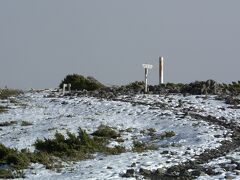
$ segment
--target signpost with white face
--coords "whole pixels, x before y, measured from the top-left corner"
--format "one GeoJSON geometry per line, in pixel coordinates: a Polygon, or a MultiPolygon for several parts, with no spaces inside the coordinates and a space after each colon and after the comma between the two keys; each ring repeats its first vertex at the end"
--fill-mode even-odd
{"type": "Polygon", "coordinates": [[[153,65],[147,64],[142,64],[143,67],[145,71],[145,93],[149,92],[148,91],[148,85],[147,81],[148,69],[152,69],[153,67],[153,65]]]}
{"type": "Polygon", "coordinates": [[[63,95],[65,95],[66,89],[68,86],[68,91],[70,94],[71,90],[71,84],[70,83],[68,84],[63,84],[63,95]]]}

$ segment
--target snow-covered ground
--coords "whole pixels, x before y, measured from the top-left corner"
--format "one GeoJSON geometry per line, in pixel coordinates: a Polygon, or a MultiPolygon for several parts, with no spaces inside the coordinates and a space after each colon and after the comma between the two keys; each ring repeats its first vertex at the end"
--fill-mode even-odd
{"type": "MultiPolygon", "coordinates": [[[[0,134],[0,142],[9,147],[20,149],[27,148],[34,152],[34,143],[37,139],[52,138],[56,131],[64,133],[68,130],[76,134],[79,127],[86,130],[89,133],[93,133],[101,124],[110,126],[121,132],[121,137],[125,142],[118,142],[114,140],[108,146],[120,145],[125,146],[128,152],[118,155],[111,155],[95,154],[93,159],[66,164],[60,171],[56,172],[50,170],[46,170],[43,165],[37,164],[32,164],[32,167],[26,170],[26,177],[30,179],[121,179],[120,174],[125,173],[127,169],[132,168],[137,170],[141,168],[153,170],[153,169],[166,168],[194,158],[194,156],[202,153],[206,149],[217,148],[222,140],[230,140],[231,130],[215,125],[210,125],[206,122],[194,119],[189,116],[185,116],[180,110],[188,108],[202,115],[211,115],[217,117],[225,117],[240,123],[240,110],[231,109],[223,102],[214,100],[214,95],[206,99],[204,96],[197,97],[193,96],[184,97],[180,95],[159,96],[157,95],[137,95],[133,97],[119,97],[120,100],[127,100],[133,102],[140,102],[143,104],[133,104],[129,102],[102,100],[90,97],[71,97],[45,98],[47,92],[40,93],[27,93],[23,96],[17,99],[20,103],[15,104],[8,102],[0,102],[1,105],[10,107],[9,111],[0,115],[0,122],[13,121],[17,123],[10,126],[1,127],[0,134]],[[158,150],[140,153],[130,152],[132,148],[134,140],[152,143],[158,147],[158,150]],[[155,134],[159,135],[166,131],[174,131],[176,136],[162,140],[158,139],[152,140],[148,134],[143,132],[151,128],[155,130],[155,134]],[[166,108],[151,107],[155,103],[160,103],[165,104],[166,108]],[[21,126],[22,121],[26,121],[33,124],[29,126],[21,126]]],[[[217,164],[222,160],[217,160],[208,165],[217,164]]],[[[240,158],[237,152],[231,156],[240,158]]]]}
{"type": "Polygon", "coordinates": [[[124,99],[128,101],[145,103],[154,105],[155,104],[161,103],[166,105],[169,109],[176,110],[188,109],[189,111],[193,111],[205,116],[209,115],[213,116],[217,118],[224,118],[226,122],[234,122],[239,124],[240,127],[240,108],[238,109],[228,108],[232,106],[228,104],[227,105],[224,101],[220,101],[216,100],[216,96],[204,96],[206,95],[196,96],[192,95],[190,96],[186,96],[186,97],[181,94],[177,95],[169,95],[165,96],[153,95],[137,95],[133,97],[125,96],[119,97],[119,99],[124,99]]]}

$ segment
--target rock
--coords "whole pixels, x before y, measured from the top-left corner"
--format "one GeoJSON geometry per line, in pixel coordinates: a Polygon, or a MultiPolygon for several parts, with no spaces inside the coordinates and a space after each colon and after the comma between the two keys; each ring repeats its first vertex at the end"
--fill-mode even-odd
{"type": "Polygon", "coordinates": [[[204,169],[205,173],[210,176],[216,175],[216,171],[215,173],[212,168],[208,168],[204,169]]]}
{"type": "Polygon", "coordinates": [[[164,175],[163,174],[167,171],[161,168],[158,168],[155,172],[154,174],[158,176],[164,175]]]}
{"type": "Polygon", "coordinates": [[[152,172],[149,170],[142,168],[140,168],[139,172],[141,175],[150,176],[152,172]]]}
{"type": "Polygon", "coordinates": [[[214,135],[215,138],[220,138],[222,136],[220,135],[214,135]]]}
{"type": "Polygon", "coordinates": [[[191,173],[191,175],[195,177],[198,177],[203,173],[199,170],[193,170],[191,173]]]}
{"type": "Polygon", "coordinates": [[[169,151],[165,150],[166,151],[161,152],[161,154],[169,154],[169,151]]]}
{"type": "Polygon", "coordinates": [[[136,167],[136,163],[132,163],[131,167],[136,167]]]}
{"type": "Polygon", "coordinates": [[[180,175],[180,167],[178,166],[173,166],[169,168],[168,168],[166,172],[167,175],[169,176],[176,177],[180,175]]]}
{"type": "Polygon", "coordinates": [[[228,104],[235,106],[239,105],[240,103],[240,99],[235,98],[231,96],[227,96],[226,98],[225,96],[225,103],[228,104]]]}
{"type": "Polygon", "coordinates": [[[134,177],[135,173],[135,170],[133,169],[128,169],[125,174],[122,175],[122,177],[131,178],[129,177],[134,177]]]}
{"type": "Polygon", "coordinates": [[[69,104],[67,103],[69,102],[64,101],[60,104],[65,105],[69,104]]]}
{"type": "Polygon", "coordinates": [[[240,177],[240,170],[235,170],[233,171],[237,174],[235,175],[239,175],[240,177]]]}

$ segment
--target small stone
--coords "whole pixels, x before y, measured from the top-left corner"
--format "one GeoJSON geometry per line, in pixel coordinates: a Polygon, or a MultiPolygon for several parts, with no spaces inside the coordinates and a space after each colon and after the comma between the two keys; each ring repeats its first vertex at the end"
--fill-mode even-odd
{"type": "Polygon", "coordinates": [[[133,175],[135,171],[133,170],[135,169],[129,169],[125,172],[132,175],[133,175]]]}
{"type": "Polygon", "coordinates": [[[69,104],[67,103],[69,102],[64,101],[60,104],[65,105],[69,104]]]}
{"type": "Polygon", "coordinates": [[[151,171],[143,168],[140,168],[139,173],[143,175],[151,175],[151,171]]]}
{"type": "Polygon", "coordinates": [[[235,170],[233,171],[237,174],[235,175],[239,175],[240,177],[240,170],[235,170]]]}
{"type": "Polygon", "coordinates": [[[193,170],[191,173],[191,175],[197,177],[201,175],[201,171],[197,170],[193,170]]]}
{"type": "Polygon", "coordinates": [[[169,154],[169,151],[166,150],[166,151],[161,152],[161,154],[169,154]]]}
{"type": "Polygon", "coordinates": [[[122,177],[131,178],[129,177],[134,177],[135,172],[134,169],[128,169],[125,174],[122,175],[122,177]]]}
{"type": "Polygon", "coordinates": [[[131,167],[136,167],[136,163],[132,163],[131,167]]]}
{"type": "Polygon", "coordinates": [[[165,170],[161,168],[158,168],[155,172],[156,175],[163,175],[165,172],[165,170]]]}
{"type": "Polygon", "coordinates": [[[220,135],[214,135],[215,138],[220,138],[222,136],[220,135]]]}

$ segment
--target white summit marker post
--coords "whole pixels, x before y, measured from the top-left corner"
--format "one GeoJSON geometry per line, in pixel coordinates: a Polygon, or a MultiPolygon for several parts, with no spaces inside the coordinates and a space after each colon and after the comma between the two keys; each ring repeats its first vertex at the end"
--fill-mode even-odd
{"type": "Polygon", "coordinates": [[[164,62],[163,57],[159,57],[159,85],[163,84],[164,83],[163,80],[163,64],[164,62]]]}
{"type": "Polygon", "coordinates": [[[147,81],[148,69],[152,69],[153,67],[153,65],[147,64],[142,64],[145,71],[145,93],[149,92],[148,91],[148,85],[147,81]]]}

